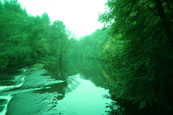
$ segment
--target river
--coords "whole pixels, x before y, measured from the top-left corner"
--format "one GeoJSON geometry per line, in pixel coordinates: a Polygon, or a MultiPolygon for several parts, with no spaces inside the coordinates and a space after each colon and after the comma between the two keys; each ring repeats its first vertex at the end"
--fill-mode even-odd
{"type": "Polygon", "coordinates": [[[88,79],[81,73],[77,73],[73,75],[68,75],[66,78],[68,79],[61,80],[49,75],[46,75],[47,70],[40,68],[24,68],[17,72],[13,72],[6,74],[1,74],[0,77],[0,115],[56,115],[107,115],[107,111],[111,110],[107,106],[114,102],[109,98],[110,94],[109,95],[109,90],[96,85],[92,81],[88,79]]]}

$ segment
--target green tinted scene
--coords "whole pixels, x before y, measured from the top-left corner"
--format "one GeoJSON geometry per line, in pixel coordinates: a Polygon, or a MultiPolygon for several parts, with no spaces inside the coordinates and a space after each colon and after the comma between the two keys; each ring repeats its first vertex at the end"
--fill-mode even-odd
{"type": "Polygon", "coordinates": [[[173,0],[0,0],[0,115],[173,115],[173,28],[173,0]]]}

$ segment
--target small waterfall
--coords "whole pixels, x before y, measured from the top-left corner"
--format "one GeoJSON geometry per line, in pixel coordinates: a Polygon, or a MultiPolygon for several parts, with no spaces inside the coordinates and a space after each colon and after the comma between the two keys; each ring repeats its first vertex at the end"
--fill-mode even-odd
{"type": "Polygon", "coordinates": [[[9,80],[7,77],[7,80],[3,80],[2,82],[4,83],[2,83],[3,85],[0,84],[0,95],[1,93],[0,98],[0,115],[4,115],[6,114],[8,105],[10,101],[13,97],[12,95],[6,93],[7,91],[12,90],[18,88],[20,88],[23,84],[25,80],[25,76],[24,73],[28,70],[24,68],[20,70],[23,72],[19,75],[15,76],[11,79],[9,80]],[[9,81],[15,83],[16,84],[11,85],[9,84],[5,85],[7,81],[8,83],[9,81]]]}

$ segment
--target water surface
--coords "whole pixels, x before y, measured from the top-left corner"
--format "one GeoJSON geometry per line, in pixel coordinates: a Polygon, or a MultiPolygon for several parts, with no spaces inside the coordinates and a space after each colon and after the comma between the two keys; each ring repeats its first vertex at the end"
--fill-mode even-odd
{"type": "Polygon", "coordinates": [[[89,80],[85,80],[81,74],[77,74],[70,76],[68,76],[66,80],[58,80],[57,78],[50,76],[45,76],[46,70],[42,69],[36,69],[28,69],[19,74],[12,77],[7,81],[16,81],[11,84],[0,84],[0,112],[1,115],[23,115],[27,114],[36,115],[88,115],[106,115],[105,111],[110,110],[105,107],[113,101],[105,97],[109,97],[109,92],[105,89],[97,86],[89,80]]]}

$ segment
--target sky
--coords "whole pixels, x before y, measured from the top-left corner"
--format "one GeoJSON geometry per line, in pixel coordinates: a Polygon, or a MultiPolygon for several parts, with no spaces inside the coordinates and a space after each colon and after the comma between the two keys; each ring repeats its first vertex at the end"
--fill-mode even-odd
{"type": "Polygon", "coordinates": [[[103,12],[105,8],[104,5],[105,4],[107,0],[18,0],[25,9],[26,7],[27,12],[32,15],[34,16],[39,15],[41,16],[44,12],[48,13],[49,16],[52,22],[56,20],[58,20],[63,21],[66,27],[66,29],[70,30],[79,37],[91,34],[92,33],[97,29],[103,27],[103,23],[102,25],[99,21],[98,23],[98,13],[103,12]]]}

